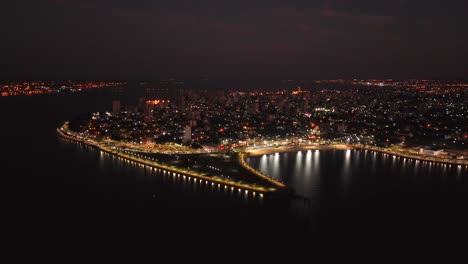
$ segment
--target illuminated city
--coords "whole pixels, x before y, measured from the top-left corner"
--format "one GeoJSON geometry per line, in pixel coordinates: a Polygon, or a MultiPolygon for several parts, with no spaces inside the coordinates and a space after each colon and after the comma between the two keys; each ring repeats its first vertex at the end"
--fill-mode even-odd
{"type": "Polygon", "coordinates": [[[122,82],[77,81],[64,81],[60,82],[54,81],[23,81],[21,82],[8,82],[0,83],[1,91],[1,96],[26,96],[48,94],[70,93],[74,93],[84,91],[91,89],[111,87],[119,86],[123,84],[122,82]]]}
{"type": "Polygon", "coordinates": [[[177,259],[160,256],[167,246],[182,255],[186,248],[201,248],[198,255],[221,253],[210,244],[224,247],[224,259],[252,251],[265,257],[284,253],[295,256],[305,246],[311,262],[318,244],[340,256],[343,249],[357,249],[362,256],[375,252],[369,245],[392,251],[392,256],[422,246],[425,253],[441,252],[441,246],[460,246],[468,234],[468,21],[466,0],[356,1],[333,0],[239,1],[20,0],[0,2],[0,83],[2,211],[3,237],[15,258],[38,251],[51,256],[64,254],[63,248],[80,250],[71,257],[92,254],[89,244],[101,251],[116,244],[124,248],[156,245],[153,250],[162,261],[177,259]]]}
{"type": "Polygon", "coordinates": [[[135,106],[122,106],[119,100],[112,101],[112,111],[96,112],[85,118],[81,117],[71,123],[67,122],[58,130],[58,134],[67,139],[95,147],[102,151],[156,168],[163,168],[183,176],[188,175],[202,181],[222,184],[226,189],[236,187],[239,192],[248,191],[262,195],[272,191],[285,191],[294,193],[293,189],[287,188],[284,183],[267,176],[245,163],[245,156],[292,151],[329,149],[348,150],[352,149],[373,151],[404,159],[427,162],[436,166],[456,165],[468,168],[468,153],[466,145],[468,141],[467,111],[468,92],[464,83],[450,81],[446,82],[418,81],[425,88],[414,88],[412,82],[398,82],[409,86],[385,87],[365,87],[355,84],[350,88],[310,91],[299,88],[291,90],[267,91],[233,91],[219,92],[214,95],[204,92],[198,93],[192,90],[181,90],[176,100],[140,98],[135,106]],[[226,164],[222,170],[218,166],[222,161],[219,155],[230,157],[232,165],[226,164]],[[384,105],[379,98],[386,98],[384,105]]]}
{"type": "MultiPolygon", "coordinates": [[[[212,151],[221,148],[227,149],[241,145],[249,146],[267,141],[271,145],[276,141],[294,144],[302,142],[313,143],[324,143],[328,141],[339,141],[343,143],[360,143],[382,147],[397,145],[405,147],[435,147],[453,150],[466,148],[468,137],[468,110],[466,104],[468,94],[465,83],[439,82],[435,85],[423,82],[424,88],[415,89],[412,85],[392,88],[363,88],[358,86],[343,90],[321,90],[313,92],[303,90],[299,87],[291,91],[282,90],[273,92],[263,91],[243,92],[233,91],[223,92],[216,95],[201,95],[191,90],[183,91],[177,100],[140,100],[139,105],[120,110],[120,101],[111,112],[93,114],[87,126],[81,128],[82,135],[102,139],[110,139],[134,143],[171,143],[188,144],[193,148],[203,148],[212,151]],[[188,136],[183,135],[187,125],[191,131],[188,136]],[[387,98],[383,102],[380,98],[387,98]]],[[[445,153],[450,157],[462,159],[464,155],[445,153]]]]}

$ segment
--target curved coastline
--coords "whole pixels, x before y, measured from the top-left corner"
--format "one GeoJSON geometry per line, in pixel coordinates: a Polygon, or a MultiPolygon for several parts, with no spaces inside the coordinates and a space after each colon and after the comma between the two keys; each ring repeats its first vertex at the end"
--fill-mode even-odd
{"type": "Polygon", "coordinates": [[[417,157],[411,154],[403,153],[385,149],[377,147],[361,145],[354,145],[341,144],[337,145],[322,145],[318,146],[314,145],[297,146],[289,147],[275,147],[252,149],[246,149],[244,158],[247,157],[259,156],[269,154],[279,153],[294,152],[308,150],[347,150],[349,149],[366,150],[379,153],[396,156],[402,158],[430,163],[445,165],[451,165],[464,166],[468,167],[468,161],[462,160],[449,160],[436,157],[417,157]]]}
{"type": "Polygon", "coordinates": [[[242,152],[243,153],[239,153],[238,160],[241,166],[242,166],[258,177],[262,178],[266,180],[271,183],[280,188],[287,188],[285,184],[281,182],[266,175],[252,167],[245,161],[245,157],[246,153],[242,152]]]}
{"type": "MultiPolygon", "coordinates": [[[[167,171],[168,173],[172,173],[172,176],[179,177],[188,178],[189,182],[192,178],[196,183],[197,179],[202,183],[208,184],[211,183],[212,185],[217,184],[220,190],[229,188],[233,191],[243,192],[248,196],[250,191],[252,196],[262,198],[266,195],[276,193],[282,189],[281,187],[287,188],[281,184],[275,184],[279,189],[240,183],[220,178],[216,176],[210,177],[179,169],[166,166],[153,161],[134,156],[99,145],[89,140],[76,137],[67,133],[67,132],[61,129],[64,127],[56,129],[56,133],[61,137],[65,139],[87,145],[101,151],[118,157],[128,161],[137,163],[146,167],[146,166],[155,170],[167,171]]],[[[268,177],[269,181],[278,182],[268,177]]],[[[259,176],[255,173],[256,176],[259,176]]]]}
{"type": "Polygon", "coordinates": [[[390,155],[405,159],[424,162],[428,164],[464,166],[468,169],[468,161],[462,160],[448,160],[435,157],[430,158],[414,156],[414,154],[404,153],[382,148],[363,145],[338,144],[334,145],[314,145],[288,146],[257,148],[247,148],[238,153],[238,160],[239,164],[255,176],[264,179],[276,187],[271,188],[256,185],[240,183],[214,176],[207,176],[177,168],[171,167],[146,159],[119,151],[114,148],[111,149],[86,138],[80,138],[68,132],[67,122],[61,127],[56,129],[57,134],[62,138],[90,146],[101,151],[128,161],[137,163],[143,166],[148,167],[154,170],[166,171],[174,177],[182,177],[195,182],[199,179],[200,185],[204,181],[206,185],[210,184],[217,184],[219,190],[231,188],[231,191],[245,192],[246,196],[250,192],[253,197],[258,197],[263,198],[264,195],[277,193],[281,191],[291,191],[286,185],[279,181],[268,176],[252,167],[246,162],[246,158],[255,156],[259,156],[268,154],[292,152],[311,150],[349,150],[351,149],[364,150],[390,155]]]}

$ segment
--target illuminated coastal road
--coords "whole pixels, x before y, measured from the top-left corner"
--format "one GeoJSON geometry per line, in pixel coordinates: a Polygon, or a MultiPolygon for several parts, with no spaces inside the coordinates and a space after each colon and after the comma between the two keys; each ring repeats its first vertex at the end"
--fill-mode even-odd
{"type": "MultiPolygon", "coordinates": [[[[110,154],[131,162],[134,162],[143,166],[148,166],[154,170],[158,170],[169,173],[174,177],[186,179],[189,181],[193,180],[196,184],[197,180],[201,184],[203,184],[215,186],[217,185],[218,189],[223,190],[237,191],[246,195],[250,194],[254,197],[258,197],[262,198],[264,194],[276,192],[281,188],[285,188],[284,185],[264,175],[262,178],[266,179],[270,182],[275,184],[278,188],[260,186],[253,184],[240,183],[217,176],[210,176],[185,170],[172,166],[166,166],[145,158],[141,155],[132,153],[129,151],[114,147],[109,147],[89,139],[83,139],[72,134],[67,128],[67,123],[59,129],[57,129],[57,133],[63,138],[85,144],[96,148],[103,152],[110,154]]],[[[259,176],[259,173],[254,173],[254,175],[259,176]]]]}
{"type": "Polygon", "coordinates": [[[287,147],[289,146],[266,147],[258,146],[254,148],[246,148],[238,152],[238,163],[249,172],[253,177],[257,177],[265,180],[274,187],[263,186],[256,184],[249,184],[231,180],[224,177],[186,170],[176,166],[170,166],[159,163],[153,158],[149,157],[145,157],[142,153],[137,152],[142,150],[139,148],[124,149],[116,146],[108,146],[111,142],[103,144],[87,138],[83,138],[76,135],[68,129],[68,122],[61,127],[57,129],[57,133],[62,137],[70,140],[79,142],[96,148],[103,152],[140,165],[146,167],[163,172],[175,177],[201,184],[208,186],[216,187],[221,190],[243,193],[247,196],[258,197],[262,198],[267,193],[273,193],[282,190],[287,190],[288,188],[285,184],[251,167],[245,160],[247,157],[261,155],[268,153],[273,153],[314,149],[332,149],[345,150],[354,149],[367,150],[380,153],[400,159],[407,160],[416,160],[424,163],[442,166],[450,166],[454,165],[460,167],[464,166],[468,168],[468,162],[461,160],[448,160],[435,157],[428,157],[405,152],[404,150],[397,151],[395,150],[363,145],[336,144],[332,145],[307,145],[287,147]]]}
{"type": "Polygon", "coordinates": [[[466,166],[468,167],[468,160],[454,159],[449,159],[433,156],[418,154],[410,152],[404,149],[394,150],[393,149],[370,146],[359,144],[344,144],[322,145],[305,145],[294,146],[264,147],[246,148],[244,151],[250,156],[256,156],[266,154],[278,153],[285,152],[294,152],[302,150],[319,150],[324,149],[339,150],[356,149],[372,151],[382,153],[388,155],[411,160],[417,160],[428,163],[433,164],[449,165],[466,166]]]}

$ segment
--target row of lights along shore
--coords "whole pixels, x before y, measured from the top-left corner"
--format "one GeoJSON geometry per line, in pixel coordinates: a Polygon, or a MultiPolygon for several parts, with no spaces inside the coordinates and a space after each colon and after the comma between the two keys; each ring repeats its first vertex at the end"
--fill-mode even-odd
{"type": "MultiPolygon", "coordinates": [[[[372,150],[370,150],[375,156],[378,152],[384,157],[391,157],[394,159],[398,159],[404,162],[408,162],[412,161],[416,164],[422,164],[432,166],[430,165],[445,167],[450,167],[455,166],[460,170],[464,165],[457,164],[453,164],[444,162],[430,161],[407,157],[393,154],[389,154],[384,152],[380,152],[372,150]]],[[[123,160],[127,160],[131,163],[138,164],[144,167],[148,166],[155,170],[155,169],[164,173],[168,172],[175,176],[180,177],[181,175],[180,173],[176,173],[169,170],[162,169],[131,160],[131,159],[123,157],[121,154],[114,154],[109,152],[108,155],[116,155],[123,160]]],[[[222,186],[224,186],[224,190],[230,191],[228,190],[234,191],[238,190],[238,193],[242,193],[243,190],[246,195],[249,195],[249,190],[244,190],[241,188],[230,186],[226,184],[216,183],[218,186],[220,191],[222,186]]],[[[205,183],[208,187],[209,182],[211,182],[214,187],[216,182],[206,180],[198,179],[197,177],[191,176],[182,175],[183,178],[184,179],[188,178],[189,182],[193,178],[195,183],[199,182],[201,184],[205,183]]],[[[69,140],[73,142],[77,142],[86,146],[89,146],[81,140],[76,139],[60,131],[60,134],[69,140]]],[[[139,154],[135,154],[126,150],[118,149],[128,155],[133,155],[137,157],[143,158],[147,158],[139,154]]],[[[255,198],[258,193],[258,197],[263,198],[263,193],[252,191],[250,191],[255,198]]],[[[100,149],[100,153],[106,153],[107,151],[100,149]]],[[[465,169],[468,169],[468,165],[465,165],[465,169]]],[[[345,150],[349,153],[350,149],[345,150]]],[[[367,148],[364,152],[368,152],[367,148]]]]}
{"type": "MultiPolygon", "coordinates": [[[[115,154],[104,150],[100,150],[100,154],[106,154],[110,156],[115,156],[125,162],[126,160],[130,164],[134,164],[138,165],[143,168],[150,167],[153,171],[160,172],[179,179],[181,178],[185,181],[186,180],[190,183],[193,179],[193,183],[205,184],[205,186],[210,186],[210,182],[212,187],[217,187],[218,190],[234,192],[248,196],[251,194],[253,198],[263,198],[264,194],[263,193],[232,186],[227,184],[219,183],[212,181],[201,179],[197,177],[193,176],[189,176],[172,171],[145,164],[138,162],[126,157],[121,154],[115,154]]],[[[128,155],[132,155],[129,151],[118,149],[128,155]]],[[[144,157],[137,154],[132,154],[137,157],[144,157]]]]}

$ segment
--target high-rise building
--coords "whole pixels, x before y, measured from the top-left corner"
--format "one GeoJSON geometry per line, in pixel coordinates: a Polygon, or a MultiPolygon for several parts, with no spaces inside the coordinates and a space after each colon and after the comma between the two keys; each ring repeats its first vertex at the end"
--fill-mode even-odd
{"type": "Polygon", "coordinates": [[[153,105],[149,103],[148,102],[145,106],[145,110],[144,114],[145,118],[145,123],[149,125],[152,124],[153,116],[153,105]]]}
{"type": "Polygon", "coordinates": [[[184,129],[184,132],[182,140],[183,143],[187,143],[187,142],[191,141],[191,126],[187,125],[186,125],[184,129]]]}
{"type": "Polygon", "coordinates": [[[337,125],[337,131],[340,133],[346,132],[348,128],[348,126],[346,124],[342,123],[341,123],[337,125]]]}
{"type": "Polygon", "coordinates": [[[260,104],[258,100],[256,100],[256,101],[250,104],[249,111],[251,113],[258,113],[260,109],[260,104]]]}
{"type": "Polygon", "coordinates": [[[120,101],[118,100],[114,100],[112,106],[113,106],[112,110],[112,114],[114,115],[118,115],[120,112],[120,101]]]}
{"type": "Polygon", "coordinates": [[[184,111],[185,109],[185,102],[186,104],[185,96],[181,96],[179,99],[179,105],[178,103],[179,109],[180,111],[184,111]]]}
{"type": "Polygon", "coordinates": [[[144,97],[140,97],[138,100],[137,109],[137,111],[142,112],[144,112],[146,107],[146,101],[144,97]]]}

